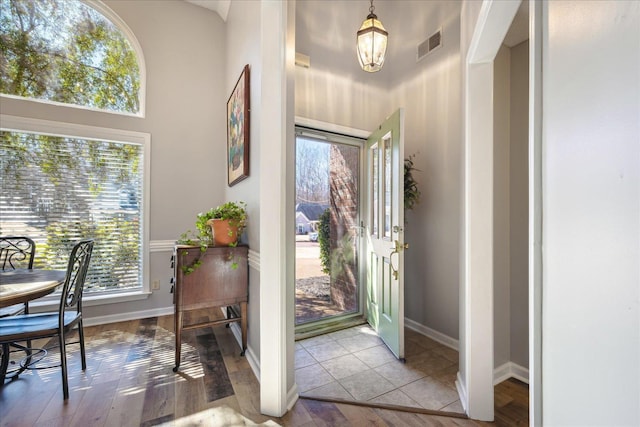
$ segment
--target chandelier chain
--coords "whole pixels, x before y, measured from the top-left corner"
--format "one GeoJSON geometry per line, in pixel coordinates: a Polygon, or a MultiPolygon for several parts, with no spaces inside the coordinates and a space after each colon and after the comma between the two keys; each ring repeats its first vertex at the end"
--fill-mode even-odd
{"type": "Polygon", "coordinates": [[[373,5],[373,0],[370,0],[370,6],[369,10],[370,14],[374,14],[373,13],[375,9],[375,7],[373,5]]]}

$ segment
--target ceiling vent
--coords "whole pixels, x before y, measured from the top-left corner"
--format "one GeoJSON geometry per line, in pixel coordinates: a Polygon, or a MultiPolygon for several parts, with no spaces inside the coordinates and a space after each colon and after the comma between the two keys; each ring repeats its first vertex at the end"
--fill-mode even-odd
{"type": "Polygon", "coordinates": [[[442,46],[441,29],[439,29],[424,41],[419,44],[417,48],[417,61],[419,61],[432,52],[436,49],[442,46]]]}

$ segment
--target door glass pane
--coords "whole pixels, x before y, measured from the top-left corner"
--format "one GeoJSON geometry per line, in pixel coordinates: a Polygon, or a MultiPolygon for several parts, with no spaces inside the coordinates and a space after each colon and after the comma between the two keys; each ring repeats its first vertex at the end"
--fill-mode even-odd
{"type": "Polygon", "coordinates": [[[358,245],[360,146],[351,145],[316,139],[299,135],[296,140],[296,324],[298,325],[325,319],[334,316],[358,312],[360,306],[359,302],[358,245]]]}
{"type": "Polygon", "coordinates": [[[379,166],[378,145],[374,144],[370,149],[371,152],[370,157],[372,159],[371,178],[369,181],[371,184],[371,199],[372,207],[371,211],[372,217],[370,221],[372,228],[371,232],[373,236],[378,237],[379,221],[379,182],[378,178],[379,174],[379,166]]]}
{"type": "Polygon", "coordinates": [[[384,167],[383,176],[384,188],[384,238],[391,238],[391,224],[392,220],[391,216],[392,210],[392,188],[391,184],[392,172],[392,145],[391,134],[387,134],[383,139],[384,167]]]}

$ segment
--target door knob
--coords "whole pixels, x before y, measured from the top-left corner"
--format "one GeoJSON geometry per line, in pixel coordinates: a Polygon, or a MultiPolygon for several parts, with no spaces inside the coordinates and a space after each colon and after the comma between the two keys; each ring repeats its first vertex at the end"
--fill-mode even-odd
{"type": "Polygon", "coordinates": [[[409,244],[407,243],[402,244],[397,240],[395,240],[394,243],[394,251],[392,252],[399,252],[401,251],[409,248],[409,244]]]}
{"type": "Polygon", "coordinates": [[[392,256],[395,254],[399,254],[400,252],[409,248],[409,244],[407,243],[402,244],[398,240],[394,240],[394,248],[392,252],[390,253],[389,257],[390,261],[390,265],[392,272],[393,278],[398,281],[398,270],[393,265],[392,256]]]}

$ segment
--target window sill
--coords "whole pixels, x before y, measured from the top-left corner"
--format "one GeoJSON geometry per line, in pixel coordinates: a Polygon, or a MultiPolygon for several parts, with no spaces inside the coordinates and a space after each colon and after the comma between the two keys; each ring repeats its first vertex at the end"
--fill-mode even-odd
{"type": "MultiPolygon", "coordinates": [[[[116,303],[120,303],[141,300],[149,298],[152,292],[140,290],[137,291],[125,292],[113,294],[93,295],[84,295],[82,301],[84,307],[98,306],[116,303]]],[[[38,301],[33,301],[29,303],[29,307],[45,310],[57,309],[59,305],[59,295],[55,295],[52,297],[43,298],[38,301]]]]}

